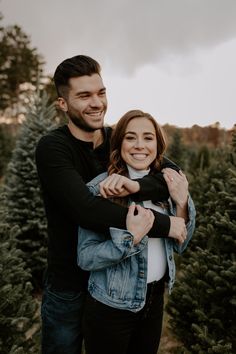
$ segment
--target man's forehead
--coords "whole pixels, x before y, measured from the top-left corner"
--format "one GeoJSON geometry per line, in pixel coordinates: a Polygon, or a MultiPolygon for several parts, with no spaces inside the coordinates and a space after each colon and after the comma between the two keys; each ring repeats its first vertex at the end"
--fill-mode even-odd
{"type": "Polygon", "coordinates": [[[90,76],[86,76],[88,75],[78,77],[70,78],[69,83],[71,90],[75,90],[78,92],[90,91],[89,92],[100,90],[104,88],[105,88],[101,77],[99,74],[94,74],[90,76]]]}

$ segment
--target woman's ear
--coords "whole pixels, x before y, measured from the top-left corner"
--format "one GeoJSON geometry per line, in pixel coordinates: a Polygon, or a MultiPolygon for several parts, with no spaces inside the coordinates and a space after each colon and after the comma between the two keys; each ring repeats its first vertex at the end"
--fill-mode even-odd
{"type": "Polygon", "coordinates": [[[66,112],[68,111],[68,106],[66,101],[63,97],[59,97],[57,100],[58,107],[63,111],[66,112]]]}

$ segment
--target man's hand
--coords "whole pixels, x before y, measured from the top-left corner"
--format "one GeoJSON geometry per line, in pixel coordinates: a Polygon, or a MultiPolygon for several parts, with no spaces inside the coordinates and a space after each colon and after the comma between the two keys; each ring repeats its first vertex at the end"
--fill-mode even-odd
{"type": "Polygon", "coordinates": [[[118,174],[112,174],[100,183],[100,192],[101,196],[105,198],[112,197],[124,197],[130,194],[136,193],[139,191],[140,187],[138,182],[130,179],[124,176],[122,176],[118,174]]]}
{"type": "Polygon", "coordinates": [[[154,215],[150,209],[146,209],[142,207],[139,205],[135,205],[135,203],[132,203],[129,208],[127,215],[126,222],[127,229],[134,237],[134,245],[138,244],[142,239],[150,230],[153,225],[154,219],[154,215]]]}
{"type": "Polygon", "coordinates": [[[181,244],[186,240],[187,232],[186,226],[185,225],[185,221],[182,217],[178,217],[170,216],[170,226],[169,237],[171,237],[175,239],[181,244]]]}

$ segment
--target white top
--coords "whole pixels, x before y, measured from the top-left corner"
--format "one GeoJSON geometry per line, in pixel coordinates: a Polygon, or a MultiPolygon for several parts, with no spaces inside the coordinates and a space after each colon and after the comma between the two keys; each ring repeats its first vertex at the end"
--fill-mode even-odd
{"type": "MultiPolygon", "coordinates": [[[[167,266],[166,252],[163,238],[148,238],[148,264],[147,279],[147,283],[160,280],[165,274],[167,266]]],[[[130,179],[134,179],[141,178],[149,173],[150,170],[136,170],[131,167],[127,165],[128,170],[130,179]]],[[[164,209],[157,205],[153,204],[151,200],[142,202],[144,207],[150,209],[163,213],[168,213],[164,209]]]]}

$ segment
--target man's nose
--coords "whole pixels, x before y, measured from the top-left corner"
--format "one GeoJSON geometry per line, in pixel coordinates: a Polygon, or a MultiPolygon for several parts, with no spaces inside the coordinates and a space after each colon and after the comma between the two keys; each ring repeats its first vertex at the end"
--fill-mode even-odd
{"type": "Polygon", "coordinates": [[[99,97],[100,96],[95,95],[91,97],[90,104],[92,107],[101,107],[103,106],[103,102],[102,101],[99,97]]]}

